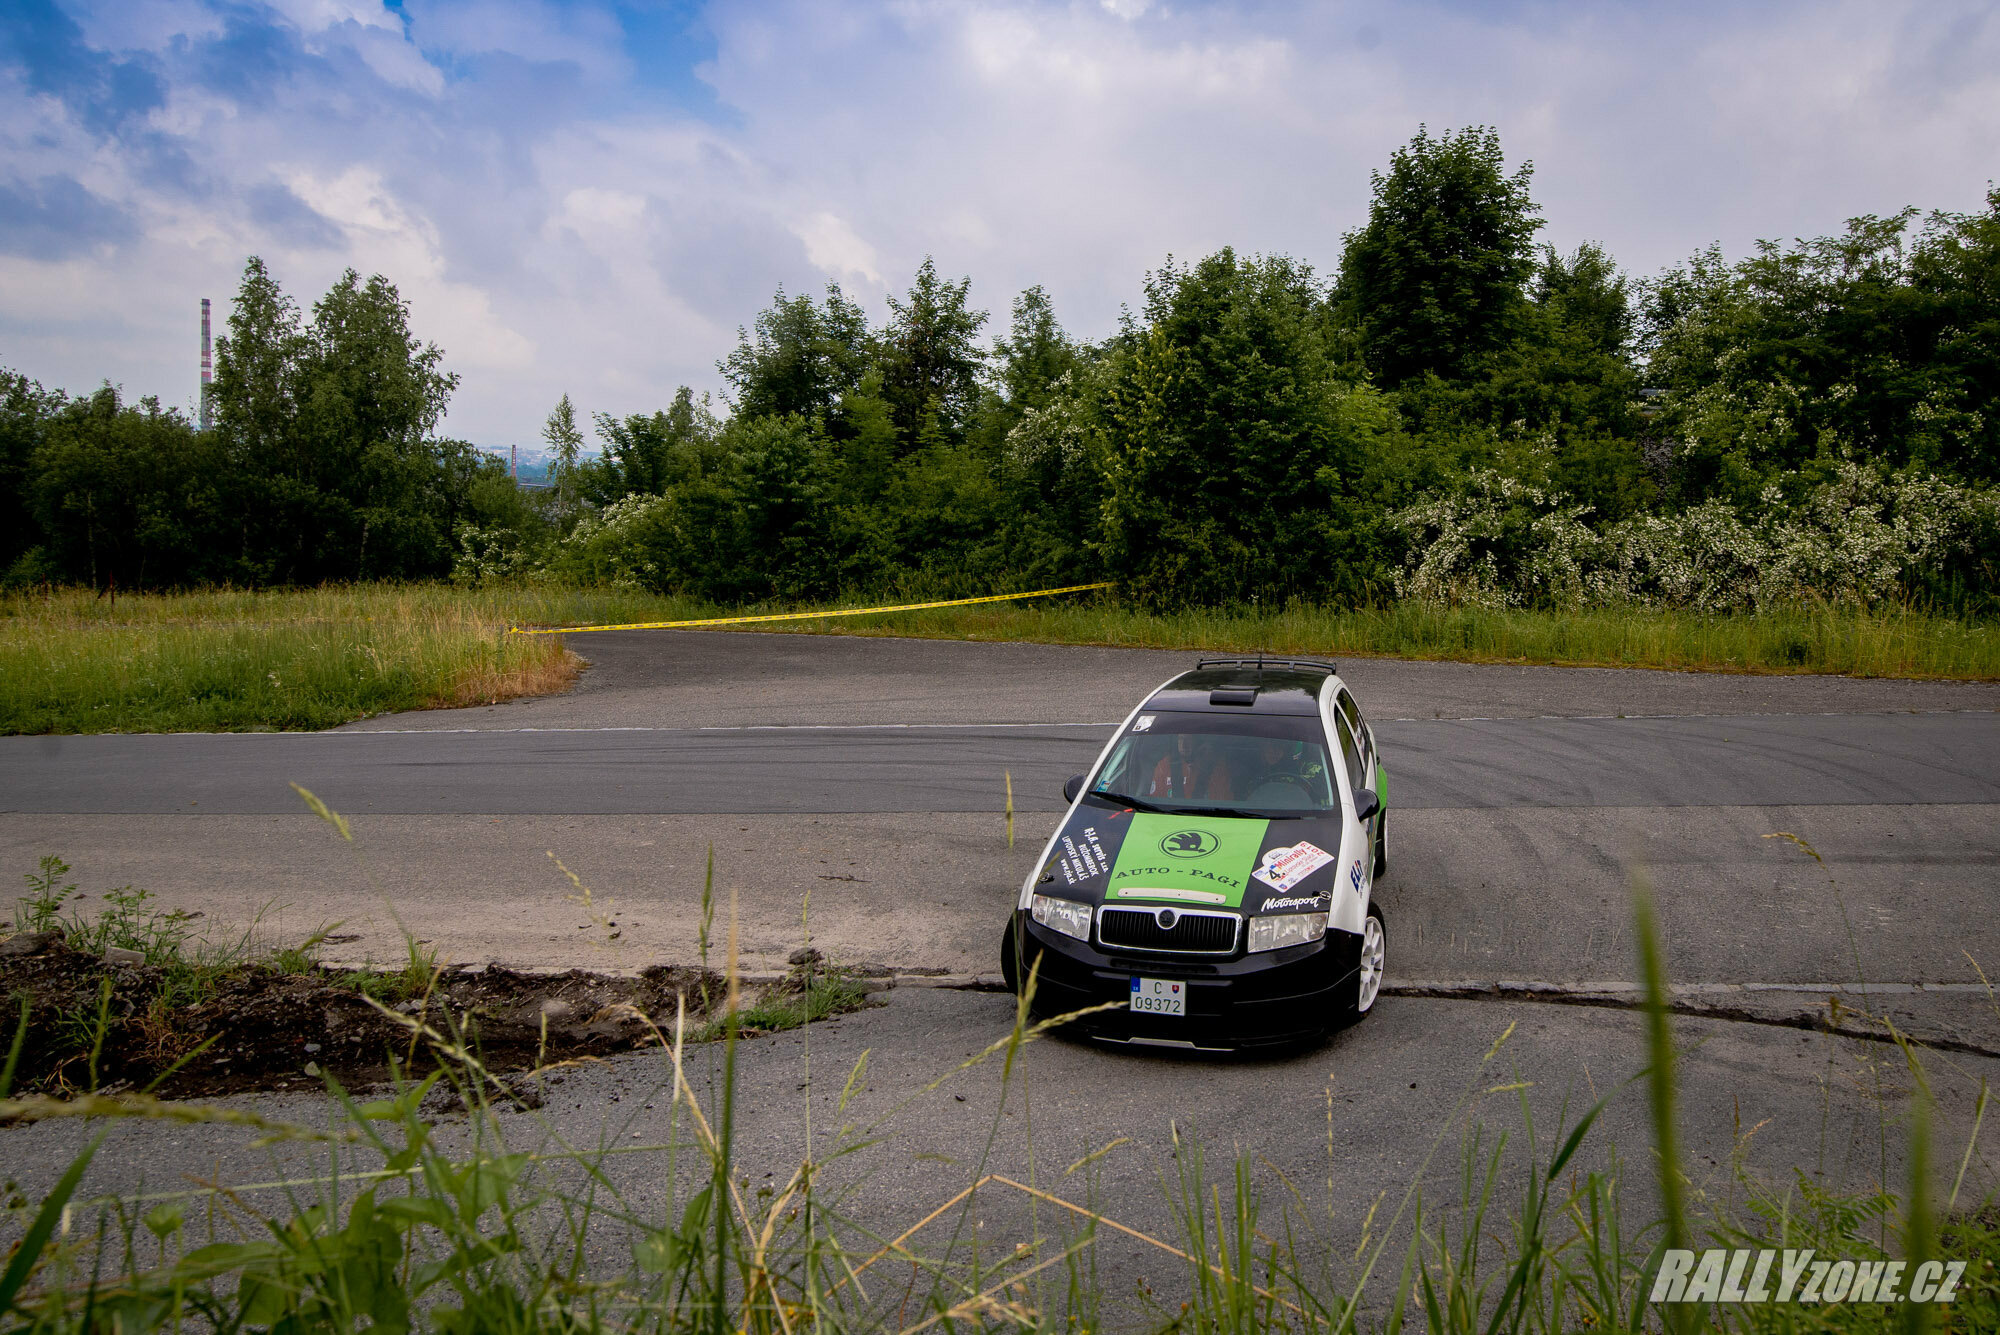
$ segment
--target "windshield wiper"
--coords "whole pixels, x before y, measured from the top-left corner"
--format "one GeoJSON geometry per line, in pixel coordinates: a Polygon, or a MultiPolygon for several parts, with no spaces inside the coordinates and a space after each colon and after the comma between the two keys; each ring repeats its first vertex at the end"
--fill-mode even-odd
{"type": "Polygon", "coordinates": [[[1092,791],[1087,795],[1114,805],[1122,806],[1145,812],[1160,814],[1181,814],[1177,809],[1151,802],[1145,799],[1108,791],[1092,791]]]}

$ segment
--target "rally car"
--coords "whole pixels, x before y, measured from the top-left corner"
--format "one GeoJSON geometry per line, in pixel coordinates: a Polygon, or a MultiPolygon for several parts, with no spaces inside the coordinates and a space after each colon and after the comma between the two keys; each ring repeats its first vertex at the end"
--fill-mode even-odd
{"type": "Polygon", "coordinates": [[[1386,778],[1371,730],[1333,664],[1295,659],[1206,660],[1157,689],[1126,718],[1091,769],[1064,786],[1070,808],[1024,884],[1002,944],[1002,974],[1017,993],[1034,971],[1033,1013],[1047,1018],[1115,1002],[1073,1022],[1066,1031],[1113,1042],[1224,1049],[1312,1042],[1372,1011],[1381,983],[1387,937],[1372,886],[1386,868],[1386,778]]]}

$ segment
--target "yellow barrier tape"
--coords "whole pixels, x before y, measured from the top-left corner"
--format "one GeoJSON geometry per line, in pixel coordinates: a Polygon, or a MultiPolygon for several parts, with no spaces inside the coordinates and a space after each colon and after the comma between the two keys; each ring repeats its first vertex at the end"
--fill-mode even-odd
{"type": "Polygon", "coordinates": [[[888,613],[990,603],[1114,587],[1112,581],[1016,593],[868,608],[743,616],[660,622],[615,624],[526,629],[511,626],[508,633],[528,635],[582,633],[602,631],[686,628],[852,616],[881,613],[888,613]]]}

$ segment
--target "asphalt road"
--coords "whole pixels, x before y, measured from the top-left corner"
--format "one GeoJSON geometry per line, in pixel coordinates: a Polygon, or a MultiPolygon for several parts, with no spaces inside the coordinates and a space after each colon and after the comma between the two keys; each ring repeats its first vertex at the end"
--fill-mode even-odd
{"type": "MultiPolygon", "coordinates": [[[[1520,1025],[1501,1063],[1525,1082],[1540,1125],[1642,1068],[1633,1015],[1560,1002],[1635,977],[1629,890],[1641,879],[1655,892],[1675,983],[1727,1003],[1681,1022],[1685,1127],[1697,1181],[1720,1191],[1739,1133],[1763,1123],[1744,1153],[1752,1171],[1782,1182],[1798,1166],[1830,1186],[1896,1180],[1910,1082],[1893,1048],[1790,1029],[1859,978],[1903,989],[1870,1002],[1952,1049],[1932,1055],[1941,1164],[1964,1155],[1979,1079],[1999,1080],[2000,1019],[1979,985],[2000,960],[2000,690],[1966,685],[1357,661],[1345,665],[1391,764],[1390,983],[1378,1015],[1315,1052],[1258,1063],[1188,1063],[1051,1042],[1037,1046],[1004,1104],[984,1067],[903,1110],[891,1137],[847,1161],[859,1211],[875,1224],[912,1221],[966,1181],[987,1128],[999,1127],[987,1167],[1026,1179],[1030,1161],[1059,1166],[1122,1135],[1098,1196],[1128,1223],[1165,1227],[1155,1172],[1168,1167],[1174,1128],[1202,1127],[1214,1154],[1250,1153],[1272,1209],[1287,1177],[1324,1185],[1332,1249],[1350,1255],[1372,1201],[1407,1184],[1441,1133],[1451,1141],[1432,1173],[1456,1165],[1453,1099],[1477,1082],[1479,1055],[1510,1022],[1520,1025]],[[1425,990],[1505,979],[1542,989],[1433,1000],[1425,990]]],[[[571,695],[486,709],[370,720],[333,735],[7,739],[0,743],[0,855],[25,872],[44,851],[67,856],[87,891],[132,881],[225,927],[258,914],[273,937],[343,918],[351,957],[399,953],[388,910],[459,960],[632,967],[691,956],[707,859],[751,967],[776,967],[800,941],[807,892],[814,942],[852,963],[962,975],[990,971],[997,927],[1052,821],[1060,780],[1086,763],[1114,719],[1191,655],[763,634],[580,637],[596,664],[571,695]],[[352,847],[298,808],[290,779],[354,817],[352,847]],[[1011,771],[1019,816],[1008,848],[1000,773],[1011,771]],[[549,852],[593,889],[587,908],[549,852]]],[[[753,1181],[797,1160],[805,1098],[824,1127],[851,1063],[871,1054],[848,1121],[882,1114],[1006,1028],[1004,997],[903,985],[880,1007],[817,1031],[811,1091],[797,1035],[759,1040],[744,1049],[741,1136],[753,1181]]],[[[635,1056],[576,1074],[544,1115],[568,1139],[651,1142],[664,1131],[657,1059],[635,1056]]],[[[279,1170],[234,1131],[150,1126],[122,1129],[92,1171],[99,1189],[174,1176],[183,1162],[239,1182],[279,1170]]],[[[0,1131],[0,1153],[26,1186],[53,1176],[80,1129],[41,1125],[0,1131]]],[[[1644,1162],[1643,1109],[1626,1094],[1605,1119],[1630,1166],[1644,1162]]],[[[1964,1192],[1976,1200],[2000,1181],[1986,1139],[1972,1145],[1964,1192]]],[[[1003,1243],[1025,1235],[1027,1214],[997,1201],[978,1212],[1003,1243]]],[[[643,1203],[664,1190],[657,1166],[636,1155],[621,1179],[643,1203]]],[[[1116,1286],[1167,1273],[1134,1251],[1108,1264],[1116,1286]]],[[[318,1120],[319,1102],[284,1094],[256,1101],[261,1110],[318,1120]]],[[[1487,1099],[1488,1123],[1512,1126],[1518,1114],[1487,1099]]]]}
{"type": "MultiPolygon", "coordinates": [[[[495,815],[958,812],[992,811],[1002,774],[1012,774],[1021,811],[1059,811],[1062,780],[1088,767],[1110,734],[1106,727],[1021,723],[977,726],[900,725],[705,729],[104,736],[0,739],[0,811],[56,814],[278,814],[297,811],[296,781],[344,813],[495,815]]],[[[1384,721],[1376,725],[1398,809],[1989,804],[2000,800],[2000,713],[1384,721]]]]}

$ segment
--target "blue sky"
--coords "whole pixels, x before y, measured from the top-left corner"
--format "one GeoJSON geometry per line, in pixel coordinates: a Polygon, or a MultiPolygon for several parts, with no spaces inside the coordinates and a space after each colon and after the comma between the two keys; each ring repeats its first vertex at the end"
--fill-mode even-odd
{"type": "Polygon", "coordinates": [[[996,333],[1017,290],[1043,282],[1072,332],[1102,336],[1157,263],[1231,244],[1336,265],[1343,233],[1365,219],[1370,175],[1418,126],[1497,125],[1511,160],[1531,159],[1552,244],[1596,240],[1642,277],[1715,240],[1736,255],[1760,238],[1821,234],[1856,213],[1977,208],[2000,165],[2000,18],[1990,3],[1639,4],[1621,3],[918,3],[558,3],[554,0],[11,0],[0,20],[0,363],[76,392],[105,380],[185,406],[194,400],[199,298],[213,297],[223,318],[247,254],[261,254],[291,294],[309,304],[347,267],[387,275],[410,301],[414,326],[463,378],[445,429],[490,447],[532,443],[557,395],[616,414],[665,406],[678,383],[720,390],[715,364],[780,283],[793,292],[839,282],[878,316],[927,253],[950,275],[969,274],[996,333]]]}

